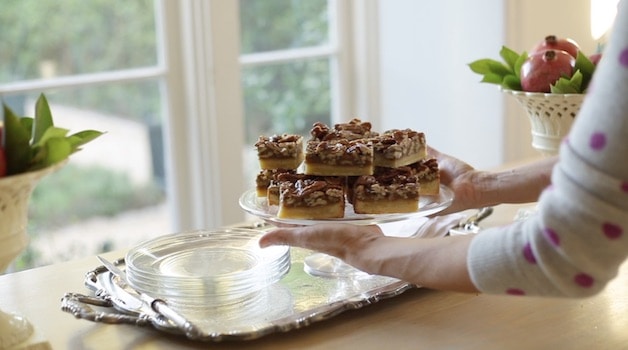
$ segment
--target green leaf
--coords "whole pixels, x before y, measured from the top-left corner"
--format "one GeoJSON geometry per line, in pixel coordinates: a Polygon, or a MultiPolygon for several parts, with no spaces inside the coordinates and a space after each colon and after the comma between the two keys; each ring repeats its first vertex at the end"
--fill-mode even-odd
{"type": "Polygon", "coordinates": [[[577,70],[571,78],[562,77],[557,81],[550,87],[552,93],[569,94],[575,94],[582,93],[582,87],[583,75],[577,70]]]}
{"type": "Polygon", "coordinates": [[[23,127],[28,133],[28,137],[29,141],[32,137],[32,134],[34,119],[30,117],[22,117],[18,120],[20,120],[20,123],[23,127]]]}
{"type": "Polygon", "coordinates": [[[512,71],[514,71],[515,66],[516,62],[519,58],[519,54],[513,50],[503,45],[500,51],[500,56],[506,63],[511,70],[512,71]]]}
{"type": "Polygon", "coordinates": [[[470,69],[475,73],[483,75],[482,82],[497,84],[508,89],[521,90],[520,75],[521,66],[528,56],[526,52],[520,54],[503,45],[499,54],[503,62],[493,59],[487,58],[474,61],[469,64],[470,69]]]}
{"type": "Polygon", "coordinates": [[[3,105],[5,118],[4,123],[4,127],[5,151],[7,163],[7,175],[13,175],[25,171],[31,161],[32,153],[30,146],[30,131],[25,129],[19,118],[14,113],[6,104],[3,105]]]}
{"type": "Polygon", "coordinates": [[[527,60],[528,56],[527,52],[523,51],[525,52],[521,53],[515,62],[513,68],[513,70],[517,78],[520,79],[520,76],[521,68],[525,61],[527,60]]]}
{"type": "Polygon", "coordinates": [[[71,145],[73,150],[77,150],[81,146],[95,139],[104,133],[99,131],[93,130],[83,130],[85,131],[78,132],[74,134],[67,137],[67,138],[71,145]]]}
{"type": "Polygon", "coordinates": [[[510,75],[505,77],[502,83],[502,87],[503,87],[510,90],[514,90],[516,91],[521,90],[521,82],[518,76],[512,75],[510,75]]]}
{"type": "Polygon", "coordinates": [[[36,147],[44,145],[49,139],[54,138],[65,137],[69,131],[69,130],[61,128],[55,127],[49,127],[44,131],[39,140],[32,145],[36,147]]]}
{"type": "Polygon", "coordinates": [[[576,70],[581,72],[582,76],[581,92],[583,92],[587,89],[596,68],[596,67],[586,55],[579,51],[576,59],[575,68],[576,70]]]}
{"type": "Polygon", "coordinates": [[[571,84],[580,88],[580,92],[582,92],[582,87],[584,80],[584,76],[578,69],[572,76],[569,80],[570,80],[571,84]]]}
{"type": "Polygon", "coordinates": [[[33,143],[38,144],[46,131],[53,126],[53,121],[51,112],[46,98],[42,92],[39,97],[36,103],[35,110],[35,115],[33,127],[33,143]]]}
{"type": "Polygon", "coordinates": [[[492,59],[481,59],[473,62],[469,64],[469,66],[473,72],[480,74],[488,74],[490,73],[497,74],[502,77],[506,75],[511,73],[511,69],[503,63],[492,59]]]}
{"type": "Polygon", "coordinates": [[[492,73],[488,73],[488,74],[483,75],[481,82],[488,83],[497,84],[501,84],[503,80],[503,77],[500,75],[492,73]]]}
{"type": "Polygon", "coordinates": [[[41,160],[36,163],[32,164],[29,170],[35,170],[43,168],[57,163],[69,157],[72,152],[72,148],[69,141],[63,137],[54,137],[52,138],[48,138],[47,140],[40,149],[38,156],[41,160]]]}
{"type": "Polygon", "coordinates": [[[17,117],[7,105],[3,105],[5,117],[5,125],[4,132],[6,136],[5,147],[7,162],[7,174],[12,175],[46,167],[66,159],[83,145],[102,135],[102,131],[86,130],[78,132],[70,136],[66,136],[69,131],[63,128],[54,127],[53,119],[46,97],[41,93],[35,107],[35,117],[17,117]]]}

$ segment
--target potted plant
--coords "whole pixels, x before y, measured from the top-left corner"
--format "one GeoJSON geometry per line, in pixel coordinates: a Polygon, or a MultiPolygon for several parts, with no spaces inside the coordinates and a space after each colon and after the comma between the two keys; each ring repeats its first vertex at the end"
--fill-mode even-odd
{"type": "Polygon", "coordinates": [[[477,60],[468,64],[472,71],[483,76],[482,82],[497,84],[503,92],[514,97],[526,111],[531,125],[532,139],[532,146],[545,155],[556,154],[563,138],[567,135],[583,101],[601,54],[585,55],[574,40],[567,38],[559,38],[554,35],[548,35],[529,52],[519,53],[505,46],[499,52],[501,60],[486,58],[477,60]]]}
{"type": "MultiPolygon", "coordinates": [[[[79,150],[85,144],[100,136],[103,132],[92,130],[85,130],[70,135],[68,130],[55,126],[46,97],[42,93],[36,102],[34,117],[19,117],[7,105],[3,104],[2,112],[3,118],[0,118],[0,273],[4,271],[17,256],[27,247],[29,240],[26,230],[28,219],[28,206],[31,195],[39,180],[63,166],[70,155],[79,150]]],[[[32,326],[23,318],[14,314],[9,314],[0,310],[0,347],[10,347],[28,338],[32,332],[32,326]]]]}

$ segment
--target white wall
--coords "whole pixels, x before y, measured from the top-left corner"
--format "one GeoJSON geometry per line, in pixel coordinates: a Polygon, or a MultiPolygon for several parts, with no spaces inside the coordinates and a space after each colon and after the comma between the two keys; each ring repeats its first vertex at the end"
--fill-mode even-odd
{"type": "Polygon", "coordinates": [[[466,64],[478,58],[496,56],[504,40],[503,31],[504,8],[501,0],[446,0],[436,1],[386,0],[380,2],[380,40],[381,122],[384,129],[409,127],[426,132],[428,144],[465,160],[477,167],[489,167],[502,163],[502,122],[503,99],[496,86],[478,83],[481,77],[471,72],[466,64]]]}
{"type": "Polygon", "coordinates": [[[517,51],[527,51],[547,34],[571,37],[579,42],[585,51],[595,51],[595,44],[590,37],[589,0],[451,0],[429,1],[403,0],[379,0],[380,52],[381,124],[383,128],[411,127],[425,132],[429,144],[467,161],[477,167],[491,167],[506,161],[511,161],[537,155],[530,145],[529,123],[520,106],[511,98],[500,93],[495,85],[479,83],[480,77],[469,70],[467,64],[475,59],[487,57],[499,59],[498,53],[503,44],[517,51]]]}

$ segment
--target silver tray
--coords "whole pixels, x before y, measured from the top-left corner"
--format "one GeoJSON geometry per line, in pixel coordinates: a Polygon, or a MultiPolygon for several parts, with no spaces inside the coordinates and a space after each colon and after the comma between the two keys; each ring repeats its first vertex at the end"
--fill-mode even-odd
{"type": "MultiPolygon", "coordinates": [[[[183,315],[197,327],[198,331],[193,335],[183,332],[161,315],[148,307],[134,307],[124,300],[130,291],[120,287],[117,278],[102,265],[86,273],[85,285],[94,294],[66,293],[62,299],[62,310],[71,313],[78,318],[99,322],[114,324],[131,324],[141,327],[151,327],[158,331],[182,336],[199,341],[212,342],[253,340],[273,333],[286,332],[305,327],[313,323],[327,320],[345,311],[356,309],[375,303],[381,300],[394,297],[417,286],[392,278],[365,274],[343,278],[325,278],[311,276],[304,271],[304,258],[313,252],[293,247],[291,251],[291,267],[285,277],[248,301],[236,307],[213,308],[183,311],[183,315]],[[111,308],[106,312],[98,312],[90,307],[95,306],[111,308]]],[[[124,270],[124,259],[118,259],[114,263],[124,270]]]]}

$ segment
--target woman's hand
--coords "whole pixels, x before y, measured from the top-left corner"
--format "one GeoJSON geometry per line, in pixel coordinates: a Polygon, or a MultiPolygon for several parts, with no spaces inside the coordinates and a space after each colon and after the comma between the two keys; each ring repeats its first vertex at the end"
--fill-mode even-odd
{"type": "Polygon", "coordinates": [[[440,181],[454,192],[455,197],[451,206],[436,215],[442,215],[473,208],[477,208],[505,203],[523,203],[536,201],[544,188],[550,184],[552,170],[557,161],[557,157],[546,157],[534,162],[526,163],[514,168],[494,172],[477,170],[468,164],[460,160],[429,147],[428,153],[438,161],[441,176],[440,181]]]}
{"type": "Polygon", "coordinates": [[[385,236],[378,226],[365,226],[334,223],[307,226],[273,229],[261,237],[259,244],[263,247],[274,245],[288,245],[313,250],[334,256],[367,273],[393,277],[425,287],[470,292],[476,291],[467,272],[466,257],[468,248],[472,235],[451,237],[425,238],[405,238],[385,236]]]}
{"type": "Polygon", "coordinates": [[[367,272],[375,273],[363,258],[368,256],[370,251],[377,245],[376,241],[384,237],[384,235],[380,227],[375,225],[364,226],[334,223],[328,223],[308,226],[290,227],[283,227],[275,229],[264,235],[260,240],[260,246],[264,247],[272,245],[289,245],[317,251],[337,257],[355,267],[367,272]]]}
{"type": "Polygon", "coordinates": [[[474,183],[474,179],[480,172],[476,170],[470,165],[456,158],[440,152],[433,148],[428,146],[428,154],[437,159],[439,166],[441,184],[445,185],[451,189],[454,193],[455,197],[451,206],[436,215],[442,215],[460,211],[466,209],[479,207],[476,189],[474,183]]]}

